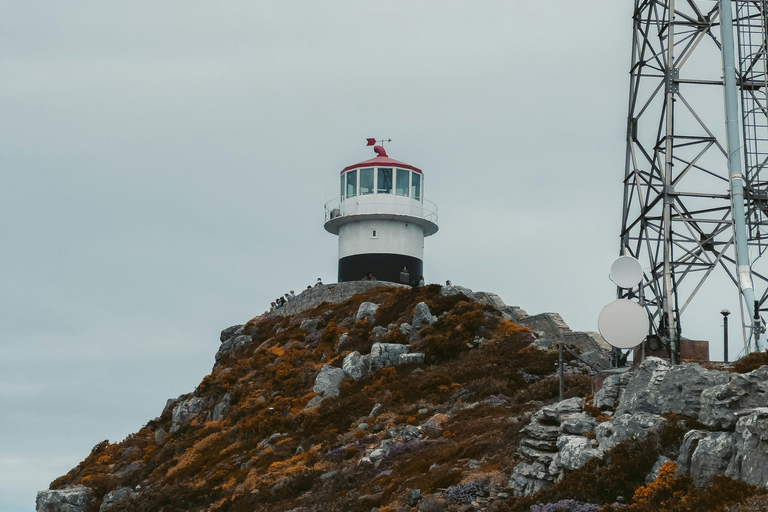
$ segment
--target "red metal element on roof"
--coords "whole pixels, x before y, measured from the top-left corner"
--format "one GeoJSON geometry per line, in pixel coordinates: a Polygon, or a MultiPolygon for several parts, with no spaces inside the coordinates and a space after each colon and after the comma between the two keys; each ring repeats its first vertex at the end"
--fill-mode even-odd
{"type": "MultiPolygon", "coordinates": [[[[397,167],[412,170],[420,174],[424,174],[421,170],[413,166],[398,161],[393,159],[389,158],[383,146],[375,145],[373,148],[377,155],[375,158],[346,167],[341,172],[342,174],[347,171],[363,167],[397,167]]],[[[367,139],[369,147],[372,140],[375,144],[375,139],[371,138],[367,139]]]]}
{"type": "Polygon", "coordinates": [[[375,145],[376,141],[376,139],[374,138],[367,138],[367,146],[371,146],[375,145]]]}
{"type": "Polygon", "coordinates": [[[341,173],[351,170],[364,167],[396,167],[411,170],[423,174],[422,170],[408,164],[403,163],[388,157],[385,152],[384,156],[380,155],[372,159],[352,165],[344,168],[341,173]]]}

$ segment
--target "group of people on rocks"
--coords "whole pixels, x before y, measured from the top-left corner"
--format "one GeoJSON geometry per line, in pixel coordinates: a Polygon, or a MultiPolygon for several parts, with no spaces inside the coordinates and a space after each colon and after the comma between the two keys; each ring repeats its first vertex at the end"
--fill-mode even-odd
{"type": "MultiPolygon", "coordinates": [[[[275,301],[271,302],[270,311],[274,311],[282,307],[286,304],[296,300],[297,296],[294,291],[295,290],[290,290],[290,292],[286,293],[282,296],[278,297],[275,301]]],[[[316,284],[315,282],[315,287],[323,285],[321,278],[318,278],[316,284]]],[[[308,285],[306,289],[311,289],[313,285],[308,285]]]]}
{"type": "Polygon", "coordinates": [[[290,290],[290,293],[286,293],[271,303],[270,311],[274,311],[282,307],[286,304],[295,300],[296,296],[294,290],[290,290]]]}
{"type": "MultiPolygon", "coordinates": [[[[271,303],[270,312],[278,309],[293,301],[298,297],[295,294],[294,290],[291,290],[271,303]]],[[[423,276],[420,276],[418,282],[414,280],[410,284],[415,287],[425,286],[425,280],[423,276]]],[[[368,272],[364,278],[361,279],[364,281],[378,281],[373,275],[372,272],[368,272]]],[[[317,287],[323,285],[321,278],[318,278],[314,286],[317,287]]],[[[445,282],[447,286],[451,286],[451,281],[449,280],[445,282]]],[[[311,289],[313,285],[308,285],[306,289],[311,289]]],[[[403,271],[407,273],[407,268],[403,271]]]]}

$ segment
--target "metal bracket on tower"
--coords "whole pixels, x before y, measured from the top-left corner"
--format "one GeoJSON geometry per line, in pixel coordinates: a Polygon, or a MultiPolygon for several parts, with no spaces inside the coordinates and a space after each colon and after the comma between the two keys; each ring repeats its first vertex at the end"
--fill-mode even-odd
{"type": "Polygon", "coordinates": [[[665,90],[669,92],[670,91],[674,93],[679,93],[679,89],[680,69],[673,67],[665,70],[665,90]]]}

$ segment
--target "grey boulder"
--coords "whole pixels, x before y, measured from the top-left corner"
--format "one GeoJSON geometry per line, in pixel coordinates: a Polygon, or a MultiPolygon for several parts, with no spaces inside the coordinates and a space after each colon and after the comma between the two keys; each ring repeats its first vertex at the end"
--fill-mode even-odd
{"type": "Polygon", "coordinates": [[[313,388],[314,392],[324,397],[329,396],[338,396],[339,394],[338,386],[345,376],[344,370],[339,368],[328,365],[324,365],[316,378],[313,388]]]}
{"type": "Polygon", "coordinates": [[[602,452],[593,448],[590,443],[590,440],[585,437],[577,435],[563,435],[558,438],[557,445],[559,453],[556,459],[556,464],[567,470],[573,470],[581,467],[590,460],[596,457],[602,458],[602,452]]]}
{"type": "Polygon", "coordinates": [[[583,413],[575,413],[573,414],[563,416],[560,427],[560,431],[565,434],[580,435],[593,431],[597,424],[597,420],[591,416],[583,413]]]}
{"type": "Polygon", "coordinates": [[[768,406],[767,398],[768,390],[768,366],[764,366],[747,374],[735,374],[728,382],[714,386],[704,391],[701,395],[702,410],[699,416],[699,421],[708,427],[731,430],[735,427],[738,419],[737,413],[744,410],[768,406]]]}
{"type": "Polygon", "coordinates": [[[157,445],[163,445],[165,441],[168,434],[164,429],[161,428],[156,431],[154,435],[154,439],[157,445]]]}
{"type": "Polygon", "coordinates": [[[422,436],[421,430],[417,427],[412,425],[407,425],[399,432],[403,442],[408,442],[416,439],[420,439],[422,436]]]}
{"type": "Polygon", "coordinates": [[[421,499],[421,489],[408,489],[406,492],[406,500],[408,504],[412,507],[416,506],[421,499]]]}
{"type": "Polygon", "coordinates": [[[430,325],[436,321],[436,317],[432,315],[428,307],[424,302],[420,302],[415,307],[410,333],[410,339],[413,340],[419,339],[419,332],[422,327],[430,325]]]}
{"type": "Polygon", "coordinates": [[[212,415],[212,420],[217,421],[221,420],[228,409],[230,405],[231,397],[229,393],[226,393],[220,402],[214,407],[212,415]]]}
{"type": "Polygon", "coordinates": [[[302,321],[300,325],[300,329],[305,330],[309,332],[313,332],[316,331],[319,323],[319,319],[315,318],[307,319],[302,321]]]}
{"type": "Polygon", "coordinates": [[[375,326],[372,331],[372,341],[375,342],[379,342],[382,338],[382,337],[388,333],[388,331],[385,327],[379,326],[375,326]]]}
{"type": "Polygon", "coordinates": [[[202,397],[191,397],[181,402],[173,409],[172,416],[172,424],[170,432],[173,433],[179,430],[183,424],[187,423],[190,419],[199,413],[207,401],[207,399],[202,397]]]}
{"type": "Polygon", "coordinates": [[[681,450],[681,470],[687,470],[695,486],[702,487],[710,484],[714,475],[725,473],[733,456],[734,450],[734,443],[733,434],[729,432],[704,432],[695,430],[687,432],[682,445],[686,447],[681,450]]]}
{"type": "Polygon", "coordinates": [[[664,463],[669,462],[675,462],[668,457],[662,455],[658,457],[658,458],[651,470],[651,471],[646,477],[645,482],[650,483],[654,481],[658,477],[660,468],[664,463]]]}
{"type": "Polygon", "coordinates": [[[90,488],[82,486],[72,488],[53,490],[38,491],[36,498],[36,512],[84,512],[89,505],[91,500],[92,492],[90,488]]]}
{"type": "Polygon", "coordinates": [[[440,294],[443,296],[451,296],[460,294],[464,294],[467,298],[471,300],[475,300],[475,295],[473,291],[467,288],[461,286],[455,285],[446,285],[441,288],[440,294]]]}
{"type": "Polygon", "coordinates": [[[642,412],[651,414],[676,413],[688,416],[696,416],[705,413],[707,408],[703,401],[703,392],[729,381],[729,373],[706,369],[697,364],[690,364],[679,366],[672,366],[666,361],[653,357],[649,357],[643,361],[630,378],[620,404],[615,411],[617,415],[642,412]]]}
{"type": "Polygon", "coordinates": [[[512,488],[514,495],[519,497],[526,496],[531,496],[537,492],[550,486],[554,481],[554,477],[549,473],[547,465],[539,462],[534,462],[533,464],[523,463],[517,465],[514,469],[508,483],[508,487],[512,488]]]}
{"type": "Polygon", "coordinates": [[[614,409],[616,405],[621,399],[631,376],[629,372],[608,376],[603,382],[601,389],[594,394],[593,405],[601,410],[614,409]]]}
{"type": "Polygon", "coordinates": [[[537,421],[533,421],[523,428],[523,432],[529,437],[538,440],[551,441],[554,449],[555,442],[560,435],[560,426],[543,424],[537,421]]]}
{"type": "Polygon", "coordinates": [[[120,487],[106,494],[103,499],[102,504],[99,510],[101,512],[110,510],[113,506],[136,496],[138,493],[128,487],[120,487]]]}
{"type": "Polygon", "coordinates": [[[757,408],[742,414],[736,425],[734,437],[734,456],[725,475],[740,479],[751,484],[768,488],[768,408],[757,408]]]}
{"type": "Polygon", "coordinates": [[[378,369],[387,366],[394,366],[398,364],[400,359],[400,356],[407,353],[409,347],[405,345],[386,343],[374,343],[372,346],[371,351],[367,358],[368,363],[371,370],[378,369]]]}
{"type": "Polygon", "coordinates": [[[252,341],[252,336],[246,335],[236,335],[223,342],[220,346],[215,356],[216,365],[218,365],[221,359],[226,356],[234,354],[238,350],[252,341]]]}
{"type": "Polygon", "coordinates": [[[124,466],[120,469],[118,471],[114,472],[114,476],[118,479],[123,480],[136,477],[139,472],[145,467],[145,463],[142,461],[135,461],[124,466]]]}
{"type": "Polygon", "coordinates": [[[343,347],[347,342],[348,338],[348,333],[344,332],[346,333],[341,334],[338,341],[336,350],[338,351],[342,351],[343,347]]]}
{"type": "Polygon", "coordinates": [[[374,322],[376,310],[378,309],[379,305],[369,302],[363,302],[359,307],[357,312],[355,316],[355,320],[359,321],[360,320],[365,319],[372,323],[374,322]]]}
{"type": "Polygon", "coordinates": [[[357,380],[365,376],[369,373],[369,369],[365,362],[364,358],[358,351],[353,351],[346,356],[343,361],[342,369],[345,374],[357,380]]]}
{"type": "Polygon", "coordinates": [[[244,326],[242,325],[233,325],[221,331],[220,336],[220,342],[224,342],[232,337],[237,334],[242,334],[244,326]]]}
{"type": "Polygon", "coordinates": [[[647,434],[658,430],[666,424],[667,420],[660,416],[642,412],[640,413],[623,415],[614,417],[613,421],[599,423],[595,429],[595,434],[601,450],[606,451],[626,440],[633,439],[641,440],[645,438],[647,434]]]}
{"type": "Polygon", "coordinates": [[[400,355],[397,364],[424,363],[425,353],[416,353],[406,353],[400,355]]]}
{"type": "Polygon", "coordinates": [[[582,398],[575,397],[541,408],[532,418],[533,421],[552,422],[557,422],[558,424],[567,416],[581,412],[582,398]]]}

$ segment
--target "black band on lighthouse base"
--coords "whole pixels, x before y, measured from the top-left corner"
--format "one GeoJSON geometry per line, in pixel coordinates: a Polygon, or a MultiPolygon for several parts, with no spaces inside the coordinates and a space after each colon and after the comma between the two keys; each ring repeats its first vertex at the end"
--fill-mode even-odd
{"type": "Polygon", "coordinates": [[[338,266],[338,282],[344,282],[361,280],[370,272],[376,280],[401,283],[401,272],[403,268],[407,268],[409,276],[407,284],[417,283],[423,274],[423,264],[422,260],[414,257],[396,254],[374,253],[349,256],[340,259],[338,266]]]}

